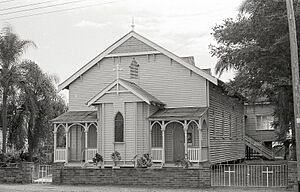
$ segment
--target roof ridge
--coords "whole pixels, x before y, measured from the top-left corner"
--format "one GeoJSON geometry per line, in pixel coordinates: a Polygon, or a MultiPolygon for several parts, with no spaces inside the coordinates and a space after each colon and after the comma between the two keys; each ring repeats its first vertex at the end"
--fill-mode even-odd
{"type": "Polygon", "coordinates": [[[185,61],[175,54],[155,43],[136,32],[135,31],[131,31],[119,39],[103,51],[78,70],[71,76],[59,85],[59,91],[65,88],[68,88],[70,84],[96,64],[116,48],[121,45],[129,39],[129,38],[134,37],[151,47],[155,49],[159,52],[174,60],[188,69],[191,70],[200,76],[217,85],[219,80],[215,77],[207,73],[198,67],[194,65],[192,65],[185,61]]]}

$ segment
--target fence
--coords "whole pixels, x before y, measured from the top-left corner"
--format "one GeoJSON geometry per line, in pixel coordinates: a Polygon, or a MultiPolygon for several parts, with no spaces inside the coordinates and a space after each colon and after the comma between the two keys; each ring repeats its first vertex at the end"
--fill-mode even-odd
{"type": "Polygon", "coordinates": [[[287,165],[283,164],[284,165],[257,165],[235,164],[230,165],[213,165],[211,168],[211,186],[231,186],[264,187],[286,187],[288,183],[288,176],[287,165]]]}
{"type": "Polygon", "coordinates": [[[52,182],[52,166],[50,165],[37,165],[34,167],[33,174],[33,182],[36,183],[47,183],[52,182]]]}

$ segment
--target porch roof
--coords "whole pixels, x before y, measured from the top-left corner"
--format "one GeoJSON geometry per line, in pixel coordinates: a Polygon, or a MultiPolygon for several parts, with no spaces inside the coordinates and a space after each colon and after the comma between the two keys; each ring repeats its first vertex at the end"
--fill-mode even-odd
{"type": "Polygon", "coordinates": [[[164,119],[173,120],[177,120],[192,119],[199,118],[204,115],[208,108],[209,107],[186,107],[184,108],[168,108],[162,109],[158,111],[149,117],[149,120],[166,120],[164,119]]]}
{"type": "Polygon", "coordinates": [[[98,104],[97,101],[99,99],[104,95],[112,88],[116,85],[118,84],[122,86],[135,95],[150,105],[155,105],[155,104],[159,106],[164,106],[165,104],[146,91],[134,83],[120,78],[112,82],[112,83],[102,90],[95,96],[88,101],[87,104],[89,106],[98,104]]]}
{"type": "Polygon", "coordinates": [[[69,111],[51,120],[51,122],[55,123],[59,123],[76,122],[92,122],[97,121],[97,111],[69,111]]]}

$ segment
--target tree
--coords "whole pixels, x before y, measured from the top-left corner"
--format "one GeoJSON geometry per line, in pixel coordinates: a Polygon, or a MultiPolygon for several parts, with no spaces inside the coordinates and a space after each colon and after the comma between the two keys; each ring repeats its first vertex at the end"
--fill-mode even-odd
{"type": "Polygon", "coordinates": [[[8,26],[3,28],[0,34],[0,65],[1,69],[0,74],[0,82],[2,90],[2,124],[3,144],[2,151],[6,153],[6,147],[7,125],[8,120],[7,117],[7,103],[9,95],[10,90],[15,82],[17,71],[17,67],[20,62],[20,58],[28,47],[35,44],[31,41],[25,40],[21,40],[18,35],[13,32],[11,27],[8,26]]]}
{"type": "Polygon", "coordinates": [[[29,157],[31,158],[35,151],[41,143],[49,142],[49,136],[53,136],[50,120],[54,118],[62,113],[66,111],[66,106],[63,100],[58,95],[56,90],[53,76],[47,74],[43,72],[37,64],[32,61],[25,61],[20,64],[19,68],[19,72],[18,85],[20,92],[20,103],[23,108],[23,113],[26,114],[26,120],[28,123],[26,136],[28,143],[28,147],[29,157]]]}
{"type": "MultiPolygon", "coordinates": [[[[278,140],[282,142],[287,146],[295,144],[295,137],[293,106],[292,91],[292,81],[290,61],[289,36],[285,1],[277,1],[263,0],[259,1],[253,0],[245,0],[241,6],[238,15],[236,19],[229,18],[224,20],[222,24],[213,28],[213,35],[217,42],[216,46],[210,46],[212,55],[217,57],[216,73],[220,74],[229,69],[234,69],[236,72],[235,78],[229,84],[231,87],[231,93],[236,92],[243,93],[251,102],[262,97],[267,99],[275,104],[275,110],[274,115],[275,119],[274,124],[278,136],[278,140]],[[287,138],[290,129],[292,132],[292,140],[287,138]]],[[[297,0],[294,5],[297,25],[298,37],[300,36],[300,8],[297,0]]],[[[295,160],[295,150],[291,158],[295,160]]]]}

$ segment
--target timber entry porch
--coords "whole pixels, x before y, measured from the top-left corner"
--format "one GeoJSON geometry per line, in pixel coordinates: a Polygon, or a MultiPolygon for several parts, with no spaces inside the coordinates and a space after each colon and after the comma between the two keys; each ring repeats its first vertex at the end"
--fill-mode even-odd
{"type": "Polygon", "coordinates": [[[206,117],[207,108],[204,107],[200,108],[191,107],[189,108],[180,108],[164,109],[160,110],[151,116],[149,117],[151,134],[151,153],[153,162],[162,163],[162,164],[169,163],[173,163],[184,158],[188,158],[191,162],[196,163],[202,162],[207,160],[207,132],[208,134],[207,125],[207,115],[206,117]]]}
{"type": "Polygon", "coordinates": [[[259,165],[237,164],[228,164],[224,165],[220,164],[218,165],[213,165],[211,168],[211,186],[224,186],[247,187],[286,187],[288,184],[288,167],[286,164],[276,165],[259,165]]]}
{"type": "Polygon", "coordinates": [[[54,162],[81,162],[83,161],[88,162],[92,162],[92,158],[94,157],[97,152],[97,111],[69,111],[58,117],[52,120],[54,127],[54,162]]]}

